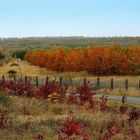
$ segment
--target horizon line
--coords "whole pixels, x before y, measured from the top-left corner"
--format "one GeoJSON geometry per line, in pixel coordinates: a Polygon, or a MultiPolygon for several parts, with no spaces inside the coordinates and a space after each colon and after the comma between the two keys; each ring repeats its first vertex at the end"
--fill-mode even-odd
{"type": "Polygon", "coordinates": [[[120,35],[116,36],[118,35],[112,36],[93,36],[79,35],[54,35],[56,36],[50,35],[45,36],[47,35],[44,36],[15,36],[11,37],[13,36],[5,37],[0,37],[0,39],[17,39],[32,38],[50,38],[48,37],[53,38],[57,37],[55,38],[59,37],[61,38],[62,36],[62,38],[75,37],[91,38],[135,38],[140,37],[140,35],[135,36],[131,35],[133,36],[127,35],[129,36],[125,35],[120,35]]]}

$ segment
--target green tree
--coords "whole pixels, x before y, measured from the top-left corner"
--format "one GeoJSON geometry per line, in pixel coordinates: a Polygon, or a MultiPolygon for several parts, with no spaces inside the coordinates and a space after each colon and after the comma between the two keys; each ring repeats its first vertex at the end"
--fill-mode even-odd
{"type": "Polygon", "coordinates": [[[21,58],[19,59],[24,60],[24,58],[27,52],[24,50],[20,51],[22,50],[18,51],[12,53],[12,57],[21,58]]]}

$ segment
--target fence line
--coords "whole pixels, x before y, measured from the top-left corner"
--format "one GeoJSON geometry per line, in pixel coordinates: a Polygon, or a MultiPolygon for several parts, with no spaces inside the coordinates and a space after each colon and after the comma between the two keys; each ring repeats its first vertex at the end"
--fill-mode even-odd
{"type": "MultiPolygon", "coordinates": [[[[140,80],[138,80],[135,84],[132,85],[128,82],[131,82],[127,79],[124,79],[122,83],[119,81],[118,83],[118,81],[113,79],[112,77],[110,80],[111,81],[105,81],[103,82],[100,77],[97,77],[97,79],[90,81],[86,79],[88,78],[83,78],[83,85],[84,84],[91,83],[92,85],[94,90],[105,89],[110,89],[112,90],[116,88],[123,88],[127,91],[131,87],[135,88],[140,89],[140,80]],[[122,86],[120,87],[116,84],[120,83],[118,84],[122,86]]],[[[36,85],[37,86],[44,84],[47,82],[51,81],[50,80],[48,76],[47,75],[45,80],[41,79],[40,80],[38,76],[34,77],[26,76],[25,77],[21,79],[17,77],[7,78],[3,75],[1,78],[3,80],[13,80],[15,82],[19,80],[20,80],[26,83],[30,82],[36,85]]],[[[62,83],[67,83],[73,86],[78,86],[82,84],[82,83],[78,82],[78,85],[77,82],[72,79],[72,78],[71,76],[69,80],[65,80],[65,78],[61,77],[59,77],[59,81],[57,76],[54,80],[57,82],[59,82],[60,85],[64,84],[62,83]]]]}

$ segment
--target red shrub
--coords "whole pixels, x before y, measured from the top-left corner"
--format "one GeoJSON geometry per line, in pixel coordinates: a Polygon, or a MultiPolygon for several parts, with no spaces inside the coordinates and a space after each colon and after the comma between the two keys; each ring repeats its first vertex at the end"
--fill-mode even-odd
{"type": "Polygon", "coordinates": [[[55,92],[61,95],[61,97],[64,97],[65,95],[65,93],[68,87],[68,85],[61,85],[57,82],[53,81],[49,82],[46,82],[46,84],[41,86],[37,91],[35,94],[35,97],[40,98],[47,99],[48,97],[48,95],[53,94],[55,92]]]}
{"type": "Polygon", "coordinates": [[[84,103],[88,102],[90,106],[88,107],[93,108],[94,104],[93,100],[93,96],[94,94],[92,90],[92,86],[89,84],[84,84],[84,85],[80,87],[77,89],[77,93],[79,93],[79,97],[81,104],[86,104],[84,103]]]}
{"type": "Polygon", "coordinates": [[[100,106],[100,110],[103,111],[110,111],[110,107],[107,105],[108,97],[109,96],[104,96],[104,95],[99,99],[101,99],[100,106]]]}
{"type": "Polygon", "coordinates": [[[135,109],[137,108],[132,108],[132,109],[129,114],[129,121],[135,121],[139,119],[140,119],[140,111],[138,110],[135,109]]]}
{"type": "Polygon", "coordinates": [[[4,127],[7,121],[4,113],[0,113],[0,128],[4,127]]]}
{"type": "MultiPolygon", "coordinates": [[[[65,120],[61,122],[59,130],[59,140],[64,140],[62,139],[66,140],[70,139],[74,136],[80,136],[80,137],[84,139],[82,140],[89,140],[89,133],[84,130],[84,128],[85,130],[84,125],[83,126],[80,122],[76,121],[76,120],[73,116],[73,112],[70,112],[69,115],[69,117],[65,120]]],[[[72,140],[74,140],[73,138],[72,140]]]]}
{"type": "Polygon", "coordinates": [[[107,128],[108,130],[107,134],[106,132],[102,140],[108,140],[113,136],[117,135],[119,131],[118,132],[118,127],[116,123],[117,122],[109,122],[107,128]]]}

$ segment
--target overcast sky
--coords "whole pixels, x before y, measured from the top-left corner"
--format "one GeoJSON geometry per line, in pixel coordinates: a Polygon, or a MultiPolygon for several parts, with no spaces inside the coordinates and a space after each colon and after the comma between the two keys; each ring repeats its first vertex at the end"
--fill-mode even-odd
{"type": "Polygon", "coordinates": [[[140,0],[0,0],[0,37],[18,37],[39,36],[140,36],[140,0]]]}

